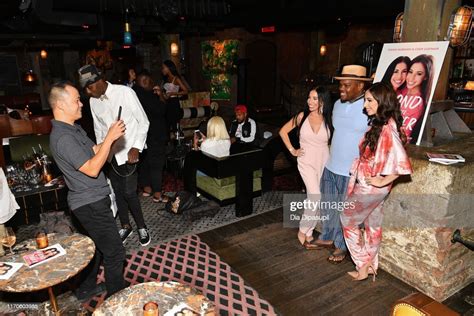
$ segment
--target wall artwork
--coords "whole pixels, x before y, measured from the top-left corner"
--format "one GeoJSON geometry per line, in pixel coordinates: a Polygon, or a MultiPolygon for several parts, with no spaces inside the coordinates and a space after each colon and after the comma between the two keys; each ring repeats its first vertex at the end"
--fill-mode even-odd
{"type": "Polygon", "coordinates": [[[410,143],[420,145],[429,110],[436,85],[443,63],[449,42],[419,42],[397,43],[384,44],[375,75],[374,82],[382,81],[392,86],[396,92],[400,103],[403,120],[403,125],[410,143]]]}
{"type": "Polygon", "coordinates": [[[213,40],[201,42],[203,75],[210,80],[211,86],[211,99],[216,100],[230,100],[231,84],[231,79],[230,75],[237,70],[236,62],[238,58],[238,54],[239,40],[213,40]]]}

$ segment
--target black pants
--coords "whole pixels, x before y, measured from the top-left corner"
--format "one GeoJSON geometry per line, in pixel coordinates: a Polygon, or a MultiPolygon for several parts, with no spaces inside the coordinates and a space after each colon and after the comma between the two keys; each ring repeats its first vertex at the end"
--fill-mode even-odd
{"type": "Polygon", "coordinates": [[[186,156],[184,162],[183,178],[184,190],[193,193],[197,193],[196,174],[197,169],[196,162],[196,157],[199,153],[199,151],[191,151],[186,154],[186,156]]]}
{"type": "Polygon", "coordinates": [[[109,166],[107,174],[110,180],[115,193],[118,211],[118,214],[122,227],[126,225],[130,225],[130,221],[128,212],[129,208],[138,228],[145,228],[145,225],[142,211],[137,192],[138,179],[137,164],[125,164],[118,166],[114,157],[109,166]]]}
{"type": "Polygon", "coordinates": [[[262,190],[265,192],[272,190],[272,186],[274,163],[276,158],[278,154],[284,150],[284,144],[280,137],[276,137],[269,141],[263,149],[264,161],[262,172],[262,190]]]}
{"type": "Polygon", "coordinates": [[[166,158],[166,151],[167,141],[156,141],[147,143],[148,147],[141,155],[141,161],[139,165],[139,182],[142,187],[147,186],[151,186],[153,193],[162,191],[163,168],[165,164],[166,158]]]}
{"type": "Polygon", "coordinates": [[[80,286],[80,289],[86,291],[93,289],[97,281],[97,275],[102,258],[103,260],[107,293],[109,296],[125,287],[123,274],[125,255],[125,250],[119,235],[117,229],[110,206],[110,198],[106,197],[99,201],[77,208],[72,212],[86,231],[89,236],[94,242],[96,246],[96,251],[92,262],[87,269],[87,275],[84,281],[80,286]]]}
{"type": "Polygon", "coordinates": [[[244,152],[254,150],[258,148],[252,143],[246,143],[238,141],[233,143],[232,142],[230,149],[230,153],[231,155],[244,152]]]}
{"type": "Polygon", "coordinates": [[[169,123],[171,132],[176,132],[177,128],[177,124],[183,116],[183,111],[180,106],[179,98],[175,97],[174,97],[167,99],[167,119],[169,123]]]}

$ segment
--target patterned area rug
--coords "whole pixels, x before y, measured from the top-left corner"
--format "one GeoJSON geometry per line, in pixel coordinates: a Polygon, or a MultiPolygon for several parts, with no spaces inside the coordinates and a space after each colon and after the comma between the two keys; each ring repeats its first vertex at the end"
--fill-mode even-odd
{"type": "MultiPolygon", "coordinates": [[[[190,235],[161,244],[155,247],[151,247],[146,250],[141,250],[127,255],[127,265],[125,269],[125,279],[132,285],[152,281],[177,281],[191,286],[199,290],[216,304],[217,311],[216,315],[276,315],[274,309],[267,301],[263,300],[255,290],[247,285],[240,275],[236,274],[227,263],[223,262],[218,255],[210,250],[209,246],[201,241],[198,236],[190,235]]],[[[85,308],[92,312],[103,300],[104,295],[93,299],[85,304],[85,308]]],[[[99,276],[99,281],[104,281],[103,270],[99,276]]]]}
{"type": "MultiPolygon", "coordinates": [[[[282,206],[283,192],[269,192],[253,199],[254,213],[246,217],[235,217],[235,204],[221,207],[218,213],[212,217],[203,217],[197,220],[191,221],[188,216],[172,214],[164,210],[164,203],[154,203],[150,197],[140,197],[141,204],[146,224],[149,230],[151,237],[151,242],[150,246],[178,238],[181,236],[200,233],[238,221],[242,219],[266,212],[282,206]]],[[[38,225],[26,225],[21,227],[16,234],[18,242],[26,239],[33,238],[38,230],[38,225]]],[[[142,248],[139,243],[134,220],[131,217],[131,223],[134,231],[130,237],[126,241],[125,246],[128,253],[138,250],[142,248]]],[[[117,217],[117,227],[121,226],[117,217]]]]}
{"type": "MultiPolygon", "coordinates": [[[[229,224],[238,221],[242,219],[273,210],[282,206],[283,192],[269,192],[253,199],[254,210],[253,214],[246,217],[235,217],[235,204],[221,207],[219,212],[214,217],[204,217],[195,221],[191,221],[188,217],[169,213],[165,211],[163,203],[154,203],[151,198],[141,198],[141,203],[147,227],[148,226],[152,241],[152,245],[178,238],[183,235],[196,234],[229,224]]],[[[138,235],[135,230],[127,241],[125,245],[127,252],[137,250],[141,247],[138,241],[138,235]]],[[[135,228],[133,219],[131,224],[135,228]]]]}

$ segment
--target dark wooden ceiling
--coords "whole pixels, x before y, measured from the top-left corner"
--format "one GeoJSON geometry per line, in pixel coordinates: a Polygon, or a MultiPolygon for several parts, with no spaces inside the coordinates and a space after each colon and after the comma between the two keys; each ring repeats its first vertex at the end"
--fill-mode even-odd
{"type": "Polygon", "coordinates": [[[128,17],[134,31],[146,37],[148,33],[165,33],[170,32],[186,34],[199,33],[211,33],[217,30],[230,27],[243,27],[252,32],[258,31],[264,25],[274,25],[279,31],[294,30],[311,30],[329,28],[334,25],[357,23],[370,23],[374,21],[386,21],[392,24],[396,15],[404,9],[404,0],[323,0],[317,1],[289,0],[117,0],[2,0],[0,4],[0,15],[2,27],[0,38],[28,37],[45,38],[56,38],[65,36],[89,38],[114,38],[122,35],[126,7],[129,12],[128,17]]]}

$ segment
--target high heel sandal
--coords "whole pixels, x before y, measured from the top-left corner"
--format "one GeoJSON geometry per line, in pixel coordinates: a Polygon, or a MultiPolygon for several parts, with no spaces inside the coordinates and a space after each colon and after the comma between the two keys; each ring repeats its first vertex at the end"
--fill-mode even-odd
{"type": "Polygon", "coordinates": [[[304,244],[306,241],[306,235],[302,233],[299,230],[298,232],[298,236],[297,234],[298,240],[299,241],[301,245],[305,245],[304,244]]]}
{"type": "Polygon", "coordinates": [[[313,239],[311,236],[310,239],[304,234],[303,234],[300,232],[298,232],[298,239],[304,249],[309,250],[318,250],[322,248],[319,246],[313,243],[312,244],[313,239]]]}
{"type": "Polygon", "coordinates": [[[377,274],[377,273],[372,264],[371,263],[365,265],[357,271],[346,272],[352,277],[353,281],[361,281],[366,279],[371,275],[373,276],[371,281],[375,282],[375,278],[377,274]]]}

